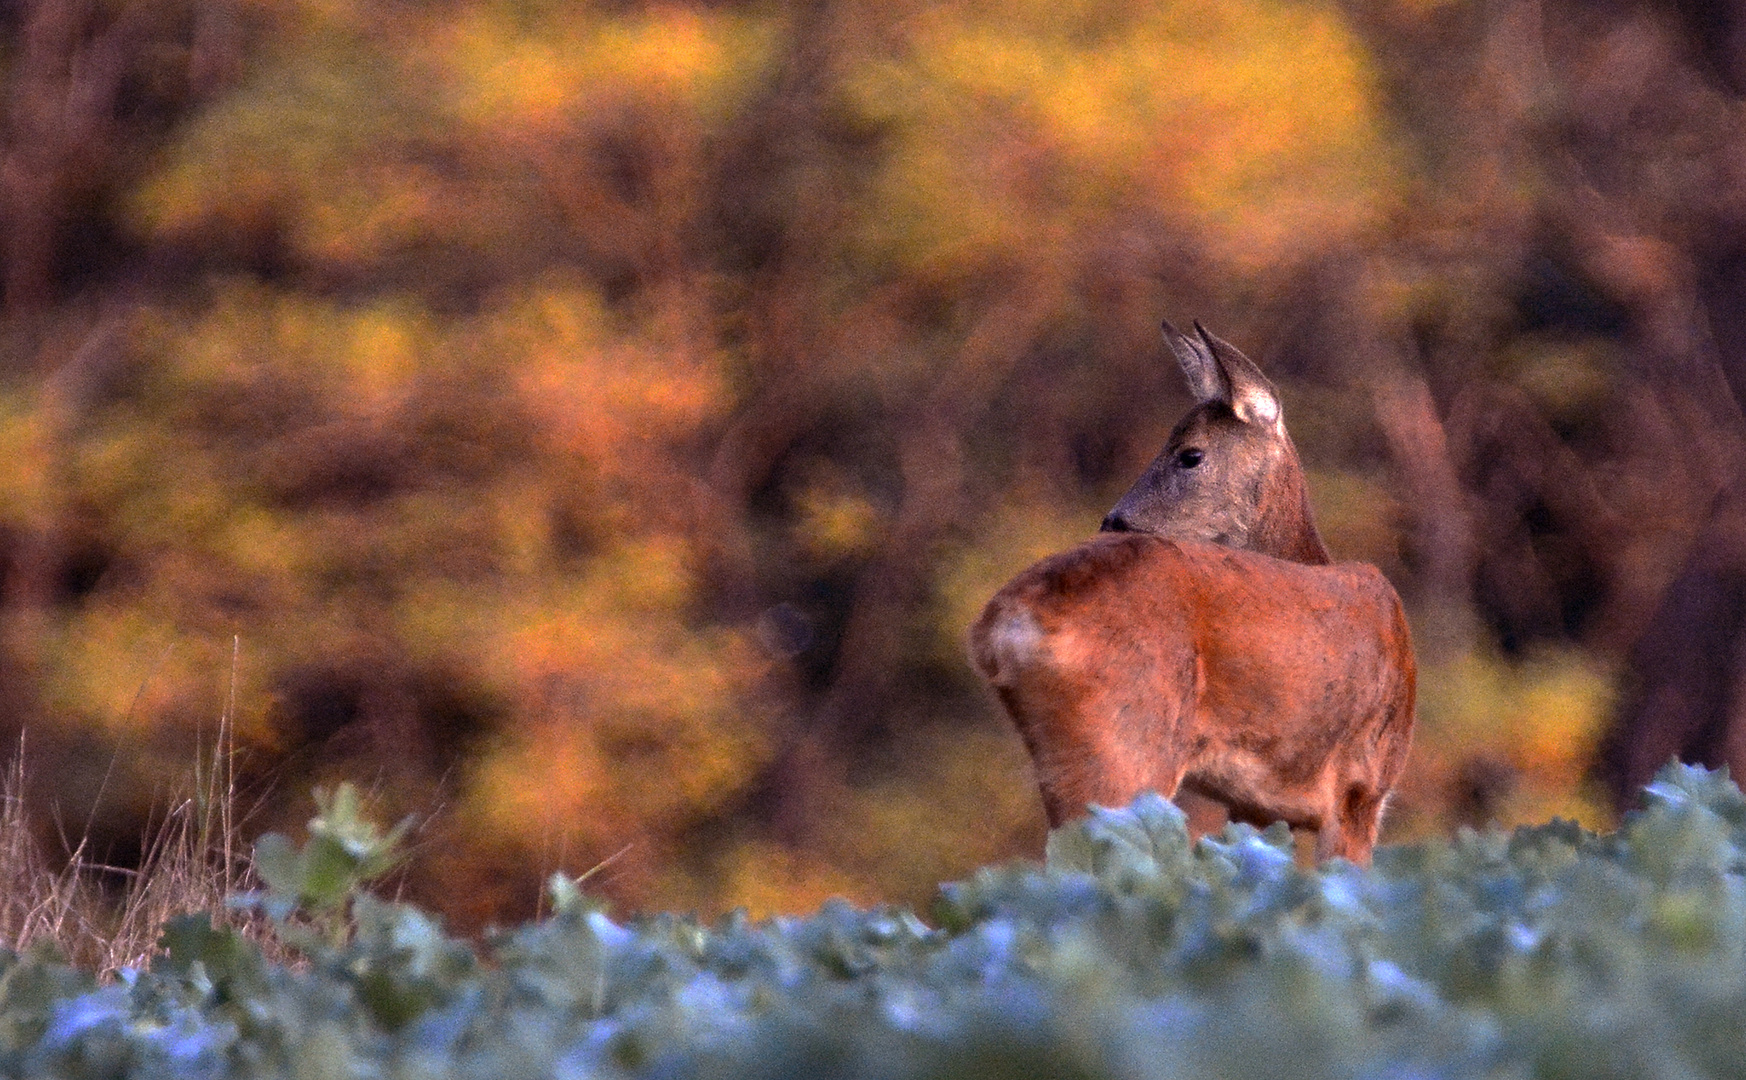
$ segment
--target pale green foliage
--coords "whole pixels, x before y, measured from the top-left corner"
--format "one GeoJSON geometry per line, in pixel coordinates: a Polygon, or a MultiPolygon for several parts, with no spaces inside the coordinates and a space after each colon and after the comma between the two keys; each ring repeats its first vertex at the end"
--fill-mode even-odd
{"type": "Polygon", "coordinates": [[[251,866],[267,888],[263,893],[244,898],[245,905],[258,905],[277,920],[285,920],[298,909],[317,920],[319,927],[330,936],[343,940],[351,903],[365,885],[394,869],[407,857],[402,843],[415,821],[406,817],[386,833],[364,814],[360,793],[350,783],[343,783],[330,793],[318,788],[314,794],[319,813],[308,824],[308,840],[300,847],[283,834],[267,833],[256,843],[251,866]]]}
{"type": "Polygon", "coordinates": [[[1746,1004],[1746,801],[1724,774],[1669,765],[1616,836],[1599,836],[1566,822],[1380,850],[1373,870],[1336,862],[1313,872],[1295,865],[1287,833],[1239,827],[1191,844],[1182,815],[1155,795],[1096,813],[1055,833],[1047,866],[1014,863],[941,888],[933,928],[906,910],[828,903],[812,915],[753,923],[738,913],[708,924],[665,915],[622,926],[565,885],[556,916],[495,937],[486,963],[415,909],[358,896],[351,939],[314,948],[299,968],[269,964],[244,940],[192,916],[170,926],[158,966],[102,989],[43,954],[0,959],[0,1068],[13,1075],[229,1077],[384,1074],[469,1077],[514,1075],[939,1077],[1035,1075],[1145,1079],[1241,1076],[1641,1077],[1737,1075],[1746,1063],[1739,1013],[1746,1004]]]}

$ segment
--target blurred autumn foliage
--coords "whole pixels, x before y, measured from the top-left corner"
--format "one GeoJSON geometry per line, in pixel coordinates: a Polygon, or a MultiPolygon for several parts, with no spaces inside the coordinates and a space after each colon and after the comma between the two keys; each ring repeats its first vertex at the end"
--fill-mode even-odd
{"type": "Polygon", "coordinates": [[[1746,5],[1692,0],[1022,0],[589,3],[548,0],[24,0],[0,6],[0,672],[0,733],[21,734],[45,828],[86,822],[118,863],[222,715],[233,718],[260,829],[303,821],[310,785],[349,776],[426,822],[409,891],[467,928],[527,913],[545,873],[603,865],[591,884],[629,907],[799,909],[831,893],[911,901],[978,864],[1039,849],[1044,822],[1022,749],[963,661],[962,632],[988,594],[1029,560],[1086,536],[1187,405],[1156,323],[1198,317],[1276,374],[1335,554],[1379,563],[1412,606],[1424,665],[1420,735],[1384,839],[1564,813],[1596,826],[1672,752],[1718,762],[1746,745],[1746,521],[1738,488],[1746,437],[1746,5]]]}

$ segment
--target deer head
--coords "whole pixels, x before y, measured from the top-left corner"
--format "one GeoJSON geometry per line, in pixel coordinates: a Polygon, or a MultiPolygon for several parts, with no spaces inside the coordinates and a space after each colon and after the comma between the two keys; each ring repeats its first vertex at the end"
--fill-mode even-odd
{"type": "Polygon", "coordinates": [[[1177,424],[1160,454],[1104,519],[1101,531],[1151,533],[1173,539],[1206,541],[1302,563],[1325,564],[1330,558],[1313,521],[1301,462],[1285,426],[1278,394],[1259,368],[1237,348],[1209,333],[1197,321],[1193,338],[1164,323],[1164,335],[1184,373],[1196,400],[1193,409],[1177,424]]]}

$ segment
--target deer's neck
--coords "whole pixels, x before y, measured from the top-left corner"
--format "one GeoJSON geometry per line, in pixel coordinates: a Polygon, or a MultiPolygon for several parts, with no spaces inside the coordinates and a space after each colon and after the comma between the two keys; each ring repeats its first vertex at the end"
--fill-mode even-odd
{"type": "Polygon", "coordinates": [[[1252,549],[1289,561],[1315,565],[1328,564],[1331,558],[1315,524],[1308,497],[1308,491],[1300,473],[1290,477],[1272,499],[1262,506],[1257,528],[1252,534],[1249,545],[1252,549]]]}

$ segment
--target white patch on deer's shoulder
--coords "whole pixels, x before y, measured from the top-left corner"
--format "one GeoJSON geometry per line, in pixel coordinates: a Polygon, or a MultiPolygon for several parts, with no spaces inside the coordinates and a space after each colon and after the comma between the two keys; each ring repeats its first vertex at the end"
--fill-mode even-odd
{"type": "Polygon", "coordinates": [[[990,679],[997,685],[1009,684],[1020,671],[1033,665],[1046,634],[1031,612],[1023,607],[1014,607],[1002,614],[988,635],[989,650],[995,660],[996,668],[990,679]]]}

